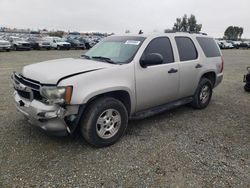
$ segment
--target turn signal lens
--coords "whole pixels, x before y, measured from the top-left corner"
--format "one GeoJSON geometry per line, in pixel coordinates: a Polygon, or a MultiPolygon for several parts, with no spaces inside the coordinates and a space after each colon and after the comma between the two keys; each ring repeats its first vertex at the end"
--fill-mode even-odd
{"type": "Polygon", "coordinates": [[[64,100],[66,104],[70,104],[73,90],[73,87],[72,86],[68,86],[64,89],[66,89],[65,92],[64,100]]]}

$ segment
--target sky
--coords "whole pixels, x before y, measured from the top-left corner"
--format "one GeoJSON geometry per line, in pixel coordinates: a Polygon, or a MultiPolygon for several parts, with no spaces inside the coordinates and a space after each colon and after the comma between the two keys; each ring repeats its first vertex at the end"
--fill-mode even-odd
{"type": "Polygon", "coordinates": [[[96,31],[120,34],[125,33],[125,30],[129,30],[133,33],[137,33],[141,28],[145,33],[162,32],[166,29],[171,29],[177,17],[181,17],[185,14],[189,15],[194,14],[197,20],[202,26],[202,31],[214,37],[222,37],[226,28],[231,25],[235,26],[239,26],[244,28],[243,38],[250,38],[250,0],[197,0],[189,0],[187,1],[181,0],[97,0],[0,0],[0,27],[3,26],[20,28],[41,29],[48,29],[85,32],[96,31]]]}

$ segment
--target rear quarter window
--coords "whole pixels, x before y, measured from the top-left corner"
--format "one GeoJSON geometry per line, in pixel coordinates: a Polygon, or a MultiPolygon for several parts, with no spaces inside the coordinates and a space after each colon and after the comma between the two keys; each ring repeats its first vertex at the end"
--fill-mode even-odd
{"type": "Polygon", "coordinates": [[[198,37],[196,38],[204,53],[206,57],[217,57],[221,56],[219,49],[213,38],[202,37],[198,37]]]}

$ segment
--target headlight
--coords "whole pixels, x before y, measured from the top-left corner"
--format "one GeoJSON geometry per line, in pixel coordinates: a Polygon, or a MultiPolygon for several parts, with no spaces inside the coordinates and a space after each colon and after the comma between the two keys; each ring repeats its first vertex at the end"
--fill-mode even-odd
{"type": "Polygon", "coordinates": [[[49,103],[56,103],[61,104],[65,103],[68,104],[70,103],[72,94],[73,88],[72,86],[68,86],[64,87],[42,87],[40,90],[40,94],[47,99],[49,103]]]}

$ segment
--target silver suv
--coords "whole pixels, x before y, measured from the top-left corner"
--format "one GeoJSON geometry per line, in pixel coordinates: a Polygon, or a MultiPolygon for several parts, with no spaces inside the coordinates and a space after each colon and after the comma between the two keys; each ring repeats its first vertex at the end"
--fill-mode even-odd
{"type": "Polygon", "coordinates": [[[223,59],[219,48],[213,38],[199,34],[177,33],[156,35],[138,35],[114,36],[108,37],[95,46],[79,59],[71,58],[52,60],[25,66],[20,74],[13,73],[12,78],[15,90],[14,95],[17,109],[27,117],[31,124],[35,125],[48,132],[60,135],[72,134],[75,130],[80,130],[86,141],[92,145],[99,147],[111,145],[120,139],[125,132],[129,119],[147,117],[166,110],[185,104],[191,104],[194,108],[203,109],[208,105],[212,96],[212,91],[223,79],[223,59]]]}

